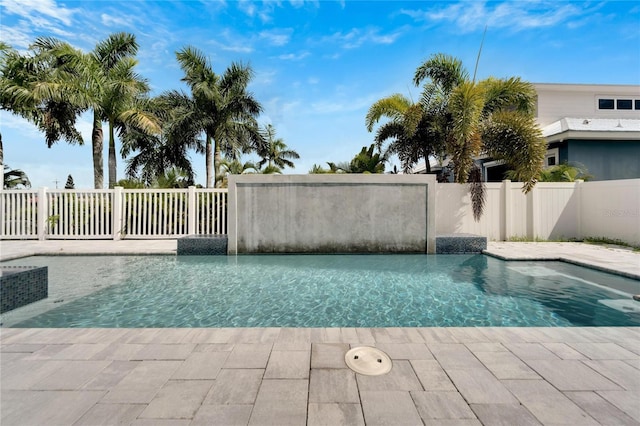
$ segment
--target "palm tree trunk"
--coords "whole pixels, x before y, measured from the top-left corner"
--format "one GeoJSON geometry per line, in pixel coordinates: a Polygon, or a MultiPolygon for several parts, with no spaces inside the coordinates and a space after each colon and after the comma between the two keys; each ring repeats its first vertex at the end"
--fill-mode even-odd
{"type": "Polygon", "coordinates": [[[213,143],[214,147],[214,161],[213,165],[214,173],[214,182],[217,182],[220,174],[221,154],[219,145],[215,139],[213,143]]]}
{"type": "Polygon", "coordinates": [[[206,187],[211,189],[212,185],[211,183],[212,179],[212,143],[211,138],[207,133],[206,137],[205,148],[206,178],[206,187]]]}
{"type": "Polygon", "coordinates": [[[4,173],[3,160],[3,150],[2,137],[0,133],[0,171],[1,169],[4,173]]]}
{"type": "Polygon", "coordinates": [[[92,139],[93,160],[94,176],[94,189],[103,189],[103,136],[102,123],[95,111],[94,114],[93,120],[92,139]]]}
{"type": "Polygon", "coordinates": [[[423,154],[425,161],[425,170],[426,174],[430,174],[431,172],[430,159],[429,160],[430,155],[430,151],[426,146],[424,147],[423,148],[423,154]]]}
{"type": "Polygon", "coordinates": [[[109,189],[114,188],[116,183],[116,155],[115,148],[114,131],[113,126],[111,121],[109,121],[109,139],[108,162],[108,169],[109,189]]]}

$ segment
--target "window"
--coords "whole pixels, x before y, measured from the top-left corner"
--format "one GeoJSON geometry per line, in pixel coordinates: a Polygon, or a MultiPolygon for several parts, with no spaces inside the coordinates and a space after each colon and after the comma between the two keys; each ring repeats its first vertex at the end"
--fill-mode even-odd
{"type": "Polygon", "coordinates": [[[554,166],[558,164],[559,156],[559,149],[557,148],[548,149],[545,155],[545,161],[544,163],[545,167],[549,167],[554,166]]]}
{"type": "Polygon", "coordinates": [[[635,109],[636,110],[640,110],[640,99],[623,98],[619,99],[615,98],[598,98],[598,110],[614,110],[627,111],[635,109]]]}
{"type": "Polygon", "coordinates": [[[617,102],[617,109],[620,110],[631,110],[632,108],[632,100],[630,99],[618,99],[617,102]]]}
{"type": "Polygon", "coordinates": [[[609,109],[613,110],[614,108],[614,99],[599,99],[599,109],[609,109]]]}

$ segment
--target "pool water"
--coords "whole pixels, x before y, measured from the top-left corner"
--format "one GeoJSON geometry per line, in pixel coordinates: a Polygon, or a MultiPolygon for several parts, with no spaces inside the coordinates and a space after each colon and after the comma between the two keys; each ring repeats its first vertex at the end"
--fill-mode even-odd
{"type": "Polygon", "coordinates": [[[640,303],[632,300],[630,295],[640,293],[640,281],[629,279],[559,262],[507,262],[481,255],[244,255],[237,256],[50,256],[25,258],[2,263],[6,265],[47,265],[49,269],[49,298],[2,315],[3,326],[16,327],[412,327],[469,326],[640,326],[640,303]]]}

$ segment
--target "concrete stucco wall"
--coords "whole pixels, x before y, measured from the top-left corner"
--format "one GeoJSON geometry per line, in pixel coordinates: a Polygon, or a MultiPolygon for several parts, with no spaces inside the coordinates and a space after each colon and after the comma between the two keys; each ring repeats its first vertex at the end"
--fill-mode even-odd
{"type": "Polygon", "coordinates": [[[435,212],[435,175],[365,175],[345,174],[341,175],[236,175],[229,178],[229,253],[302,253],[435,252],[435,214],[429,212],[435,212]]]}

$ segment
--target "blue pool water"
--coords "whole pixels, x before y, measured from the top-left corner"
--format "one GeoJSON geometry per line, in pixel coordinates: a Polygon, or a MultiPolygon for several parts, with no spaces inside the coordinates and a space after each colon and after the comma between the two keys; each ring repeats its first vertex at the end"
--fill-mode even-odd
{"type": "Polygon", "coordinates": [[[48,299],[5,314],[2,319],[4,326],[23,327],[397,327],[473,326],[640,326],[640,302],[631,301],[631,294],[640,293],[640,281],[629,279],[559,262],[507,262],[481,255],[247,255],[234,257],[168,256],[72,256],[32,257],[2,263],[6,265],[47,265],[49,269],[50,292],[48,299]]]}

